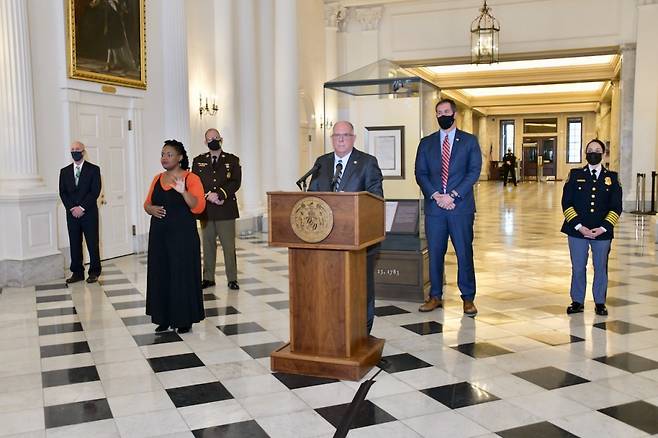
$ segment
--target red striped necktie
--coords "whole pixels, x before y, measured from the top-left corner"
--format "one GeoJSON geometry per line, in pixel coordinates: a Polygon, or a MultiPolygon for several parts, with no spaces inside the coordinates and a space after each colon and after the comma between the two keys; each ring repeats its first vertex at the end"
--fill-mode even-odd
{"type": "Polygon", "coordinates": [[[442,145],[442,161],[441,178],[443,193],[447,193],[447,186],[449,170],[450,154],[450,143],[449,136],[446,132],[442,145]]]}

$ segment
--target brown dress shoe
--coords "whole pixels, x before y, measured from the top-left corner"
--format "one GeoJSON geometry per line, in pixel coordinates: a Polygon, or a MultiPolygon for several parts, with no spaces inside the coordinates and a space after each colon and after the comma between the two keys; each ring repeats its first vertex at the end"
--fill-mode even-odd
{"type": "Polygon", "coordinates": [[[475,306],[473,301],[466,301],[466,299],[463,303],[463,307],[464,315],[471,317],[472,317],[476,316],[478,312],[476,306],[475,306]]]}
{"type": "Polygon", "coordinates": [[[419,311],[422,312],[428,312],[433,310],[437,308],[442,308],[443,306],[443,300],[439,298],[435,297],[428,297],[430,298],[426,299],[424,304],[419,307],[419,311]]]}

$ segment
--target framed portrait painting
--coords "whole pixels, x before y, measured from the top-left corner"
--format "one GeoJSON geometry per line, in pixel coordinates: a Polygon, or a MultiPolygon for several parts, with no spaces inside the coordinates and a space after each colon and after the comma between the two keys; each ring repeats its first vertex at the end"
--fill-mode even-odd
{"type": "Polygon", "coordinates": [[[108,84],[146,89],[145,8],[145,0],[67,0],[68,33],[69,77],[108,84]]]}
{"type": "Polygon", "coordinates": [[[405,179],[404,140],[404,126],[372,126],[366,128],[366,138],[367,152],[376,157],[384,179],[405,179]]]}

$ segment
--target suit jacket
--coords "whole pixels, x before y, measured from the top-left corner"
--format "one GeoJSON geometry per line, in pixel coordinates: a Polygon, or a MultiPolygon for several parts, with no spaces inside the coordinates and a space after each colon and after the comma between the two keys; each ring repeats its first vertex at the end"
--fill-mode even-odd
{"type": "Polygon", "coordinates": [[[420,187],[425,199],[425,215],[433,216],[445,214],[473,214],[475,210],[475,203],[473,191],[474,184],[478,181],[482,165],[482,157],[477,138],[473,135],[460,130],[456,130],[450,157],[447,187],[447,194],[455,190],[459,195],[455,209],[449,210],[441,209],[431,197],[436,192],[442,192],[441,176],[442,162],[442,146],[440,142],[440,131],[435,132],[421,139],[417,152],[415,166],[416,182],[420,187]]]}
{"type": "Polygon", "coordinates": [[[73,163],[61,169],[59,179],[59,194],[68,214],[71,214],[70,209],[76,206],[80,206],[84,209],[86,214],[97,212],[98,208],[97,201],[101,191],[101,179],[100,168],[92,163],[85,160],[81,170],[78,185],[75,185],[74,168],[73,163]]]}
{"type": "Polygon", "coordinates": [[[503,166],[507,166],[507,162],[510,162],[509,167],[514,168],[516,165],[516,158],[514,154],[512,153],[508,153],[503,156],[503,166]]]}
{"type": "MultiPolygon", "coordinates": [[[[375,157],[354,148],[349,158],[349,162],[345,164],[342,175],[339,190],[345,192],[352,192],[367,191],[383,198],[383,190],[382,183],[383,177],[375,157]]],[[[312,177],[308,191],[332,191],[331,183],[334,175],[334,152],[332,151],[317,158],[315,163],[320,165],[319,169],[312,177]]]]}
{"type": "Polygon", "coordinates": [[[217,193],[220,200],[224,200],[223,205],[218,205],[208,202],[206,204],[206,209],[197,217],[202,220],[226,220],[238,218],[239,214],[236,193],[239,189],[241,185],[241,169],[239,158],[235,155],[221,151],[216,164],[213,168],[212,161],[210,152],[203,153],[194,158],[192,166],[192,172],[200,177],[204,189],[204,193],[213,192],[217,193]]]}
{"type": "Polygon", "coordinates": [[[586,238],[574,227],[579,224],[591,229],[603,226],[607,231],[596,238],[596,240],[611,240],[614,236],[614,227],[617,223],[622,212],[622,190],[617,173],[601,167],[601,172],[595,182],[587,165],[582,168],[575,168],[571,170],[563,189],[562,202],[562,208],[565,219],[562,226],[561,231],[570,236],[580,238],[586,238]]]}

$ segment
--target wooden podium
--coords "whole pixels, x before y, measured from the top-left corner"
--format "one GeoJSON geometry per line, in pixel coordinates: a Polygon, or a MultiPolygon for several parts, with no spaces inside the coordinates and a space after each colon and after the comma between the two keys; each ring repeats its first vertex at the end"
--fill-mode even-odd
{"type": "Polygon", "coordinates": [[[358,381],[380,360],[385,340],[369,337],[366,332],[366,248],[383,240],[385,236],[384,199],[366,192],[268,192],[269,232],[269,246],[289,247],[290,335],[290,342],[271,354],[271,370],[281,372],[358,381]]]}

